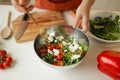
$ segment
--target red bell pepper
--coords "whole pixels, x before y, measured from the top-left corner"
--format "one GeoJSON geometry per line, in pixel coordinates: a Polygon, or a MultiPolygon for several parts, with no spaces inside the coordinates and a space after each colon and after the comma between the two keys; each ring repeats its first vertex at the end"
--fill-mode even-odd
{"type": "Polygon", "coordinates": [[[104,50],[106,51],[102,51],[97,57],[97,59],[98,65],[97,65],[99,70],[102,72],[115,80],[120,80],[120,52],[111,50],[104,50]]]}

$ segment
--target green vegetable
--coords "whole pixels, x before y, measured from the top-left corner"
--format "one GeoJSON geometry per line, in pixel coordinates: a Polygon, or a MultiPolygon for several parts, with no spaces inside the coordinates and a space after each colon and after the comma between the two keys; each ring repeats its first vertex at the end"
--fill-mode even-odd
{"type": "Polygon", "coordinates": [[[54,62],[54,57],[49,53],[45,53],[47,54],[41,54],[40,57],[45,61],[51,64],[55,63],[54,62]]]}
{"type": "Polygon", "coordinates": [[[69,51],[69,53],[67,53],[63,55],[63,59],[64,65],[68,65],[72,64],[71,59],[72,55],[69,51]]]}
{"type": "Polygon", "coordinates": [[[101,18],[103,17],[97,17],[93,20],[90,20],[90,29],[91,33],[97,37],[102,38],[100,39],[111,40],[116,40],[120,39],[120,23],[119,19],[120,21],[120,16],[116,15],[117,16],[113,19],[112,20],[112,16],[106,17],[101,18]]]}

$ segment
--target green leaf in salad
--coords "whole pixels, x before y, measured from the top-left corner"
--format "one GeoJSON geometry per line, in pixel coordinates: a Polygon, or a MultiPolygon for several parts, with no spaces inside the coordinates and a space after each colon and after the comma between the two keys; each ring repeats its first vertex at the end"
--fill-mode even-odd
{"type": "Polygon", "coordinates": [[[65,54],[63,54],[63,61],[65,66],[68,65],[72,64],[71,60],[72,54],[69,52],[65,54]]]}
{"type": "Polygon", "coordinates": [[[54,62],[54,57],[49,53],[45,53],[47,54],[41,54],[40,57],[45,61],[51,64],[55,63],[54,62]]]}
{"type": "Polygon", "coordinates": [[[79,50],[80,49],[77,49],[74,54],[82,54],[83,53],[83,49],[79,50]]]}
{"type": "Polygon", "coordinates": [[[76,63],[80,61],[80,59],[83,59],[81,58],[76,58],[78,59],[74,59],[72,62],[72,64],[76,63]]]}
{"type": "Polygon", "coordinates": [[[88,48],[89,47],[85,44],[81,43],[80,44],[82,47],[83,52],[87,52],[88,48]]]}

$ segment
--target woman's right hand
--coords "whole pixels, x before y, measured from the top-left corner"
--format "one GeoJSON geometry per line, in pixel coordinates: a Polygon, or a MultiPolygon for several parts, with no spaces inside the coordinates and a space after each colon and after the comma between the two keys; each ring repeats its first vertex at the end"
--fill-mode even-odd
{"type": "Polygon", "coordinates": [[[28,11],[30,11],[34,8],[33,7],[32,5],[28,6],[30,4],[30,0],[11,0],[11,2],[16,9],[20,12],[21,12],[25,13],[27,8],[28,11]]]}

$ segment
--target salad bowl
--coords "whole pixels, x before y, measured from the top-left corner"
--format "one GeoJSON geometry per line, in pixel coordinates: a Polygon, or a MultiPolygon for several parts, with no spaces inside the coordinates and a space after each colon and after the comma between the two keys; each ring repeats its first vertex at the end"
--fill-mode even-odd
{"type": "Polygon", "coordinates": [[[35,52],[40,60],[42,62],[48,66],[58,69],[62,69],[62,70],[66,69],[70,69],[75,67],[79,65],[83,60],[83,59],[86,55],[88,53],[89,45],[89,40],[85,33],[83,33],[80,29],[76,28],[71,27],[73,26],[67,25],[57,25],[53,26],[49,26],[51,27],[45,29],[45,33],[47,33],[47,37],[44,37],[44,32],[43,34],[39,34],[36,38],[34,42],[34,48],[35,52]]]}
{"type": "Polygon", "coordinates": [[[111,12],[99,11],[101,12],[97,12],[92,14],[91,13],[90,20],[89,32],[88,32],[91,37],[91,39],[98,43],[100,46],[109,47],[111,47],[120,46],[120,15],[116,13],[112,12],[111,12]]]}

